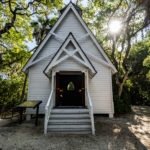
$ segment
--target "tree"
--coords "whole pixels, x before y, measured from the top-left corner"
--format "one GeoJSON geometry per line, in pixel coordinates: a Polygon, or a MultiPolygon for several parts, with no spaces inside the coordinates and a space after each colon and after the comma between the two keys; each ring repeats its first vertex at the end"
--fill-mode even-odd
{"type": "Polygon", "coordinates": [[[137,6],[139,7],[139,6],[144,8],[144,9],[146,12],[145,22],[146,24],[150,22],[150,1],[148,0],[137,0],[136,3],[137,6]]]}
{"type": "MultiPolygon", "coordinates": [[[[63,6],[62,0],[55,0],[51,1],[45,0],[35,0],[27,2],[23,0],[18,1],[16,0],[7,0],[9,1],[4,0],[0,0],[0,23],[1,21],[0,30],[0,57],[1,67],[4,60],[2,59],[4,55],[15,50],[17,51],[21,48],[28,50],[27,49],[27,41],[32,41],[32,33],[34,28],[30,24],[33,20],[39,17],[43,18],[45,15],[49,16],[54,14],[57,10],[63,6]]],[[[18,60],[17,58],[16,61],[18,60]]],[[[11,62],[12,63],[15,61],[11,62]]]]}
{"type": "MultiPolygon", "coordinates": [[[[61,8],[63,5],[63,1],[61,0],[54,0],[50,1],[46,0],[32,0],[28,1],[22,0],[0,0],[0,88],[0,108],[1,110],[9,106],[13,106],[17,103],[20,102],[22,90],[23,84],[24,86],[24,80],[25,76],[23,72],[21,70],[26,62],[28,60],[32,53],[29,49],[27,45],[28,41],[33,41],[33,38],[36,38],[36,35],[31,34],[35,31],[36,26],[32,25],[32,23],[37,21],[36,20],[40,17],[43,21],[46,15],[48,21],[48,18],[51,23],[58,15],[56,15],[57,10],[61,8]]],[[[42,37],[40,41],[45,37],[47,31],[40,37],[42,37]]],[[[26,96],[26,91],[27,89],[25,88],[25,94],[26,96]]],[[[39,42],[36,43],[39,44],[39,42]]]]}
{"type": "Polygon", "coordinates": [[[39,45],[44,38],[48,33],[52,26],[53,26],[57,19],[57,17],[53,17],[52,19],[49,19],[48,16],[44,15],[46,16],[43,16],[43,18],[39,17],[38,16],[37,21],[33,21],[31,22],[31,26],[34,28],[33,33],[33,38],[35,38],[37,46],[38,45],[39,45]]]}
{"type": "MultiPolygon", "coordinates": [[[[110,57],[113,63],[118,71],[115,76],[116,83],[118,87],[118,96],[121,97],[123,89],[123,87],[128,77],[131,72],[131,68],[129,62],[129,56],[131,49],[132,45],[133,45],[136,38],[139,34],[139,33],[144,31],[144,29],[148,29],[149,23],[148,18],[148,14],[144,14],[146,9],[148,12],[146,5],[143,5],[133,0],[132,1],[126,0],[127,1],[119,0],[109,0],[105,1],[105,0],[100,1],[96,0],[95,1],[89,0],[89,5],[86,10],[87,12],[84,17],[87,22],[90,22],[89,25],[94,32],[96,36],[99,41],[103,46],[107,53],[110,57]],[[122,28],[121,32],[115,35],[115,36],[109,32],[108,26],[109,26],[110,21],[115,19],[119,19],[122,23],[122,28]]],[[[147,2],[149,5],[149,1],[144,1],[147,2]]]]}
{"type": "Polygon", "coordinates": [[[132,104],[137,105],[150,105],[150,94],[149,89],[150,85],[150,81],[147,75],[148,75],[150,67],[149,64],[149,62],[147,62],[147,58],[149,58],[150,54],[150,46],[149,37],[143,41],[136,43],[133,47],[132,45],[131,51],[129,56],[131,67],[132,72],[129,75],[129,77],[127,81],[128,87],[130,90],[131,100],[132,104]]]}

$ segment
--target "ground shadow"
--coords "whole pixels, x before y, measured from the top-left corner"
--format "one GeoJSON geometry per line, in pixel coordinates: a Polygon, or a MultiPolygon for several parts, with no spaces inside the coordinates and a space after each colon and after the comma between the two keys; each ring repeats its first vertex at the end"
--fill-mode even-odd
{"type": "MultiPolygon", "coordinates": [[[[143,107],[133,107],[133,113],[124,115],[111,119],[107,118],[109,117],[95,116],[96,136],[88,135],[79,135],[57,134],[47,134],[47,136],[44,136],[43,131],[43,126],[44,118],[40,118],[40,123],[38,127],[34,127],[34,120],[27,122],[26,121],[20,125],[17,121],[12,124],[9,123],[2,127],[0,127],[0,149],[23,149],[25,150],[30,149],[59,150],[145,150],[150,148],[146,147],[141,141],[130,129],[131,126],[143,126],[143,120],[140,118],[149,118],[150,109],[143,107]]],[[[147,124],[150,120],[145,120],[147,124]]],[[[143,136],[147,133],[144,131],[143,136]]],[[[149,140],[146,141],[149,142],[149,140]]]]}

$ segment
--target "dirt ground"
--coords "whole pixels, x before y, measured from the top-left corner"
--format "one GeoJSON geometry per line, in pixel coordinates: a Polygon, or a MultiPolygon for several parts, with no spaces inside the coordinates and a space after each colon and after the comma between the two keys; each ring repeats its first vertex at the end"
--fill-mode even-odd
{"type": "Polygon", "coordinates": [[[150,149],[150,107],[140,107],[134,106],[131,114],[122,115],[111,119],[107,118],[109,117],[95,116],[96,132],[96,136],[88,135],[80,135],[50,134],[49,132],[47,136],[43,136],[43,119],[40,119],[40,125],[37,127],[34,126],[33,120],[29,122],[26,121],[21,125],[16,122],[15,119],[13,121],[9,120],[0,120],[0,150],[143,150],[150,149]]]}

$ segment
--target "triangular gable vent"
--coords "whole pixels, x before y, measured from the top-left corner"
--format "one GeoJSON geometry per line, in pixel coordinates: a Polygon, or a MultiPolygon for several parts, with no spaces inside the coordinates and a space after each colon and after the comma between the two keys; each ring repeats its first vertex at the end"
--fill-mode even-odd
{"type": "Polygon", "coordinates": [[[65,48],[69,51],[75,50],[76,48],[72,42],[70,41],[65,48]]]}
{"type": "Polygon", "coordinates": [[[45,69],[44,72],[47,76],[50,76],[50,71],[51,73],[52,68],[58,65],[67,59],[71,57],[72,58],[80,64],[84,66],[89,69],[90,75],[93,76],[96,74],[96,71],[94,67],[78,43],[72,33],[69,33],[69,34],[59,49],[56,53],[55,55],[45,69]]]}

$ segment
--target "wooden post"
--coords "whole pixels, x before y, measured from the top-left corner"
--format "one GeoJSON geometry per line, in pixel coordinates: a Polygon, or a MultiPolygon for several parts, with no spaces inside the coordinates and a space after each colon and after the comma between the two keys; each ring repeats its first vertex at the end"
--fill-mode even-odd
{"type": "Polygon", "coordinates": [[[23,115],[22,117],[23,113],[23,108],[20,108],[20,119],[19,123],[21,124],[23,119],[23,115]]]}
{"type": "Polygon", "coordinates": [[[88,71],[85,72],[86,78],[86,86],[87,98],[89,110],[90,118],[91,122],[91,126],[92,134],[95,135],[95,129],[94,120],[93,107],[89,92],[89,80],[88,71]]]}
{"type": "Polygon", "coordinates": [[[27,81],[28,75],[28,73],[26,73],[24,83],[22,91],[21,100],[20,102],[22,103],[24,98],[25,90],[27,81]]]}
{"type": "Polygon", "coordinates": [[[39,104],[36,109],[36,117],[35,124],[37,127],[38,123],[38,119],[39,109],[39,104]]]}

